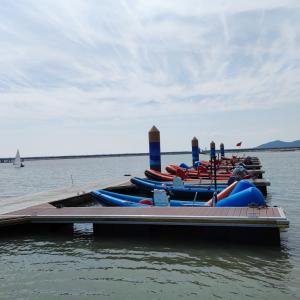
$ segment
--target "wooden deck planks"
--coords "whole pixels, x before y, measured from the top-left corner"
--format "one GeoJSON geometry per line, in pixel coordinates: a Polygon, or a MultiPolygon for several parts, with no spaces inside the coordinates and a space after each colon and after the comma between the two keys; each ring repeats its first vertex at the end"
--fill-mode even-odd
{"type": "Polygon", "coordinates": [[[246,207],[241,207],[240,212],[240,216],[239,214],[240,217],[245,216],[247,216],[248,208],[246,207]]]}
{"type": "Polygon", "coordinates": [[[262,210],[264,215],[260,215],[260,209],[243,207],[237,208],[233,207],[229,208],[224,207],[220,208],[216,207],[211,208],[207,207],[153,207],[141,208],[119,207],[72,207],[56,208],[52,206],[37,205],[36,206],[21,210],[5,215],[6,219],[26,218],[27,222],[38,223],[99,223],[122,224],[149,224],[164,225],[197,226],[211,226],[258,227],[262,228],[267,227],[276,227],[286,228],[289,224],[285,216],[281,216],[277,208],[267,208],[262,210]],[[266,218],[266,211],[270,211],[266,218]]]}
{"type": "Polygon", "coordinates": [[[262,217],[267,217],[267,213],[269,209],[270,208],[266,209],[268,208],[261,208],[259,211],[259,216],[262,217]]]}
{"type": "Polygon", "coordinates": [[[207,207],[186,207],[182,208],[164,207],[135,208],[115,207],[72,207],[56,208],[50,205],[38,205],[25,209],[16,211],[2,216],[12,216],[10,215],[19,216],[77,216],[81,215],[88,216],[100,216],[113,215],[118,216],[127,215],[138,216],[142,215],[147,216],[151,215],[162,216],[166,215],[171,216],[201,217],[203,216],[220,217],[247,217],[252,216],[259,217],[280,218],[280,214],[278,208],[274,207],[270,207],[261,209],[257,208],[241,207],[220,207],[222,208],[214,207],[213,208],[207,207]]]}
{"type": "Polygon", "coordinates": [[[236,207],[233,213],[233,216],[240,216],[241,208],[240,207],[236,207]]]}
{"type": "Polygon", "coordinates": [[[280,217],[280,214],[278,208],[272,207],[267,211],[267,216],[270,217],[280,217]]]}

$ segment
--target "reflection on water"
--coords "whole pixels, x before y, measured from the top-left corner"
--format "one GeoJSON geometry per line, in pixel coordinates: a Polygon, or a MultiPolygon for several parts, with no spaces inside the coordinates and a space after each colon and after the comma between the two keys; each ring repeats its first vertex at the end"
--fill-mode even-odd
{"type": "MultiPolygon", "coordinates": [[[[287,237],[280,247],[268,247],[206,242],[201,241],[171,240],[164,238],[153,239],[134,237],[95,237],[90,224],[76,224],[74,234],[69,234],[56,236],[49,233],[28,234],[24,236],[0,237],[0,299],[51,299],[55,298],[96,299],[102,298],[121,299],[235,299],[295,299],[299,288],[299,228],[299,163],[300,153],[260,153],[265,170],[272,183],[270,201],[274,204],[283,206],[291,222],[287,237]]],[[[85,167],[78,167],[81,171],[75,176],[79,178],[85,174],[91,179],[101,175],[83,172],[85,167]]],[[[174,157],[168,156],[168,161],[187,161],[189,156],[174,157]]],[[[141,163],[140,158],[136,160],[143,167],[148,162],[141,163]]],[[[5,194],[10,193],[7,188],[5,194]]]]}
{"type": "Polygon", "coordinates": [[[175,241],[151,240],[134,238],[96,238],[92,235],[90,226],[80,225],[73,236],[33,236],[27,235],[22,239],[8,240],[2,239],[0,248],[1,262],[1,283],[0,296],[5,296],[9,292],[16,296],[25,296],[29,293],[36,299],[44,295],[53,296],[69,295],[78,296],[88,295],[93,296],[110,296],[116,299],[129,299],[140,297],[152,299],[163,298],[191,298],[203,296],[207,299],[218,297],[222,299],[251,297],[265,299],[270,295],[276,299],[285,298],[291,293],[287,287],[292,266],[286,248],[271,248],[230,245],[215,243],[179,243],[175,241]]]}

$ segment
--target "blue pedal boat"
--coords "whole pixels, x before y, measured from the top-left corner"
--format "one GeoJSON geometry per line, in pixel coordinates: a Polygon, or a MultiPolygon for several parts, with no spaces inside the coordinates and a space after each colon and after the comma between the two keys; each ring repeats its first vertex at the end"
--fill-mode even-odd
{"type": "MultiPolygon", "coordinates": [[[[169,194],[172,199],[194,199],[196,194],[196,199],[206,200],[211,199],[215,191],[214,186],[206,185],[207,186],[193,184],[189,184],[175,185],[170,182],[164,183],[166,182],[158,182],[141,178],[133,177],[130,181],[137,186],[141,190],[147,193],[152,193],[153,190],[158,189],[165,190],[169,194]]],[[[220,193],[226,186],[217,187],[216,193],[220,193]]]]}
{"type": "MultiPolygon", "coordinates": [[[[205,202],[193,201],[172,200],[168,200],[164,191],[155,189],[153,198],[148,198],[137,196],[126,195],[104,190],[98,190],[91,193],[94,198],[101,204],[106,206],[141,207],[161,206],[182,207],[210,207],[212,202],[210,201],[205,202]],[[164,199],[159,199],[160,195],[158,194],[164,194],[164,199]]],[[[241,180],[234,188],[228,196],[221,200],[217,201],[215,207],[236,207],[259,206],[265,206],[266,204],[264,196],[253,184],[245,180],[241,180]]]]}

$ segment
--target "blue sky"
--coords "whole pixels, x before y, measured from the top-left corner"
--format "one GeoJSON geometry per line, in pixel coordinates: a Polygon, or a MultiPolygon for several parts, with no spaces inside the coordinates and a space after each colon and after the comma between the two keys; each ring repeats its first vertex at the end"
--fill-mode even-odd
{"type": "Polygon", "coordinates": [[[161,131],[162,151],[189,150],[192,137],[197,135],[201,147],[207,147],[212,139],[218,144],[223,141],[226,147],[232,147],[241,140],[244,147],[252,147],[274,139],[291,140],[300,139],[300,1],[283,0],[205,1],[155,1],[40,0],[0,0],[0,125],[1,142],[0,156],[12,156],[19,147],[22,155],[54,155],[141,152],[148,151],[147,132],[155,124],[161,131]]]}

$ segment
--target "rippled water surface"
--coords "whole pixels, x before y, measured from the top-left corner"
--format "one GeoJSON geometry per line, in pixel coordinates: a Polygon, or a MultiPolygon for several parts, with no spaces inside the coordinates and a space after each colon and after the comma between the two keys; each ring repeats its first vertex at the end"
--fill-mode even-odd
{"type": "MultiPolygon", "coordinates": [[[[290,228],[284,236],[281,247],[268,247],[229,244],[178,241],[163,239],[150,240],[146,238],[94,237],[91,226],[83,224],[75,226],[75,232],[56,236],[50,233],[30,234],[0,238],[0,299],[165,299],[297,299],[300,292],[300,223],[299,219],[300,207],[300,152],[279,152],[275,153],[254,153],[261,158],[267,176],[271,182],[269,199],[271,204],[283,207],[291,223],[290,228]]],[[[71,185],[71,174],[75,185],[103,178],[120,176],[126,173],[141,174],[148,164],[148,157],[130,157],[128,158],[108,158],[27,162],[25,168],[17,169],[5,164],[0,164],[0,198],[32,193],[71,185]]],[[[189,162],[189,155],[163,157],[163,165],[173,162],[189,162]]]]}

